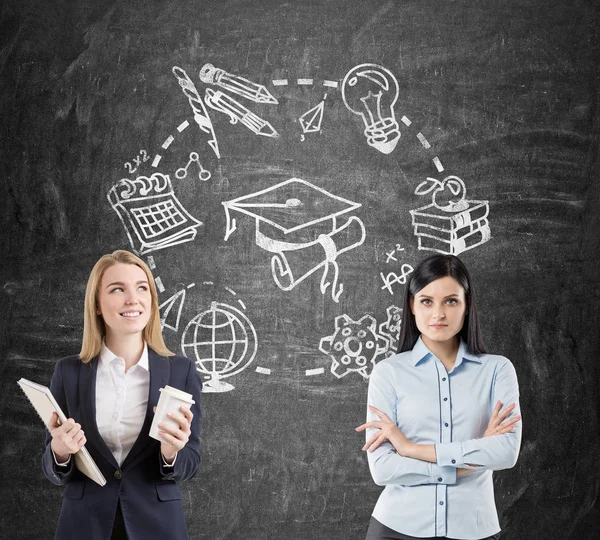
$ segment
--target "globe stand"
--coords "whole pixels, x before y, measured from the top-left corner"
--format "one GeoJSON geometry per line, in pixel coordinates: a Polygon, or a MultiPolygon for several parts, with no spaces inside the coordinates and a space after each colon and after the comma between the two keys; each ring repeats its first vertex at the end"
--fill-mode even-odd
{"type": "Polygon", "coordinates": [[[232,391],[235,387],[232,385],[219,379],[218,377],[214,377],[209,380],[203,383],[202,393],[217,393],[232,391]]]}

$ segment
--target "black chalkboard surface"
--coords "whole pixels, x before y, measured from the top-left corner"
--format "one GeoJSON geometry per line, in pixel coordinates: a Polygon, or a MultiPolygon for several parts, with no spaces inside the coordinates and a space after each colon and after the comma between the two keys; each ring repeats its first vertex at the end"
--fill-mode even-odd
{"type": "Polygon", "coordinates": [[[396,347],[405,279],[420,260],[433,252],[458,253],[474,275],[487,348],[512,360],[519,375],[525,430],[517,467],[494,475],[503,540],[598,538],[599,382],[598,372],[600,283],[596,266],[600,256],[598,7],[585,0],[280,1],[262,0],[141,2],[6,0],[0,7],[0,301],[0,489],[2,538],[52,538],[61,501],[60,491],[43,478],[40,464],[44,430],[15,383],[21,376],[48,385],[56,360],[80,349],[85,281],[97,257],[118,248],[134,250],[152,265],[159,289],[167,345],[195,360],[205,384],[201,475],[182,487],[191,539],[362,539],[380,489],[372,482],[355,427],[364,420],[369,370],[396,347]]]}

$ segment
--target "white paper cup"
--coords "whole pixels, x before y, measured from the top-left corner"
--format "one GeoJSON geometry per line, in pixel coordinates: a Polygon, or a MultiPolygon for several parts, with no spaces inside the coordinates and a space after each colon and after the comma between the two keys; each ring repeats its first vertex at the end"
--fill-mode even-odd
{"type": "Polygon", "coordinates": [[[158,424],[161,423],[178,428],[180,424],[166,415],[169,413],[178,414],[182,414],[178,407],[184,406],[190,408],[195,402],[192,395],[168,385],[158,390],[161,392],[152,424],[150,429],[149,436],[161,442],[166,442],[158,435],[159,431],[158,424]]]}

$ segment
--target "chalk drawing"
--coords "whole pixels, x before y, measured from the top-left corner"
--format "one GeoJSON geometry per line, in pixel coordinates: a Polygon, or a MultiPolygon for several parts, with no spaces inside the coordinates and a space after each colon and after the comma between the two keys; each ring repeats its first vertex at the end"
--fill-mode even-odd
{"type": "Polygon", "coordinates": [[[185,302],[186,294],[187,289],[194,287],[194,282],[176,293],[159,305],[161,328],[167,328],[175,332],[178,332],[182,310],[185,302]]]}
{"type": "Polygon", "coordinates": [[[421,143],[424,148],[427,149],[431,148],[431,146],[430,144],[423,134],[419,132],[418,134],[417,132],[417,137],[421,143]]]}
{"type": "Polygon", "coordinates": [[[239,76],[229,73],[222,69],[216,68],[211,64],[207,62],[201,69],[199,73],[200,78],[204,83],[214,84],[250,100],[259,103],[263,103],[278,104],[278,100],[268,91],[266,87],[239,76]]]}
{"type": "Polygon", "coordinates": [[[193,240],[197,233],[197,228],[203,224],[191,216],[183,207],[174,193],[169,176],[156,172],[149,177],[139,176],[133,180],[125,178],[112,187],[107,195],[108,200],[123,224],[133,250],[140,255],[193,240]]]}
{"type": "Polygon", "coordinates": [[[242,311],[230,305],[212,301],[209,309],[199,313],[190,320],[182,333],[181,346],[184,355],[194,360],[198,371],[208,380],[203,383],[203,392],[210,393],[217,393],[233,390],[234,386],[223,380],[244,371],[254,359],[257,351],[258,342],[256,332],[252,323],[242,311]]]}
{"type": "Polygon", "coordinates": [[[173,75],[174,73],[184,94],[187,97],[194,114],[194,119],[202,132],[211,135],[208,143],[218,158],[220,158],[220,154],[217,140],[214,131],[213,126],[205,106],[198,92],[196,87],[185,71],[177,65],[172,68],[173,75]]]}
{"type": "Polygon", "coordinates": [[[174,139],[175,138],[171,135],[169,135],[166,140],[165,140],[161,146],[161,148],[165,149],[165,150],[169,148],[169,146],[173,143],[174,139]]]}
{"type": "Polygon", "coordinates": [[[149,267],[152,270],[156,269],[156,264],[153,256],[151,255],[149,256],[148,256],[146,260],[149,267]]]}
{"type": "Polygon", "coordinates": [[[386,263],[388,263],[391,261],[389,260],[397,261],[397,259],[395,257],[395,251],[388,252],[386,252],[386,263]]]}
{"type": "Polygon", "coordinates": [[[272,371],[270,368],[266,368],[259,366],[258,365],[255,369],[255,372],[266,375],[270,375],[272,371]]]}
{"type": "Polygon", "coordinates": [[[442,181],[432,178],[428,178],[416,187],[415,194],[422,196],[431,194],[432,200],[431,204],[410,211],[415,234],[418,239],[418,249],[456,255],[485,243],[491,238],[491,233],[488,219],[489,209],[489,201],[473,200],[466,200],[466,188],[464,183],[458,176],[448,176],[442,181]]]}
{"type": "Polygon", "coordinates": [[[297,80],[297,84],[300,86],[304,85],[308,86],[313,85],[314,81],[312,78],[298,78],[297,80]]]}
{"type": "Polygon", "coordinates": [[[324,368],[318,368],[314,369],[309,369],[305,370],[305,376],[312,376],[324,374],[325,371],[324,368]]]}
{"type": "Polygon", "coordinates": [[[389,154],[394,150],[400,138],[399,126],[395,118],[394,106],[398,98],[399,90],[396,78],[387,68],[374,64],[361,64],[351,69],[346,75],[342,84],[342,97],[347,108],[362,119],[365,127],[364,132],[368,144],[384,154],[389,154]]]}
{"type": "Polygon", "coordinates": [[[323,82],[323,86],[333,88],[338,88],[339,83],[337,82],[339,81],[328,80],[324,80],[323,82]]]}
{"type": "Polygon", "coordinates": [[[230,124],[236,124],[238,121],[256,134],[268,137],[279,137],[278,133],[269,122],[261,118],[225,93],[208,88],[205,91],[205,100],[207,105],[217,111],[226,114],[230,119],[230,124]]]}
{"type": "MultiPolygon", "coordinates": [[[[430,149],[431,145],[424,135],[420,132],[415,135],[421,144],[425,149],[430,149]]],[[[433,156],[432,161],[436,168],[438,172],[443,172],[444,168],[438,156],[433,156]]],[[[402,116],[401,120],[407,127],[411,126],[412,122],[406,116],[402,116]]]]}
{"type": "Polygon", "coordinates": [[[197,164],[199,171],[199,179],[203,181],[208,181],[211,177],[210,171],[206,170],[201,163],[197,152],[190,152],[188,163],[183,167],[178,169],[175,174],[178,179],[182,179],[186,177],[188,169],[193,162],[197,164]]]}
{"type": "Polygon", "coordinates": [[[299,119],[303,134],[300,140],[305,141],[305,134],[320,132],[323,118],[324,104],[327,96],[326,93],[322,100],[317,106],[313,107],[300,116],[299,119]]]}
{"type": "Polygon", "coordinates": [[[136,172],[138,167],[144,162],[148,161],[150,159],[145,149],[141,149],[138,155],[133,160],[135,167],[133,166],[131,162],[127,162],[124,164],[124,168],[128,169],[128,174],[132,174],[136,172]]]}
{"type": "Polygon", "coordinates": [[[393,295],[394,291],[392,287],[395,283],[401,284],[405,284],[408,277],[414,270],[412,266],[408,264],[403,264],[399,274],[393,272],[389,272],[386,277],[382,272],[380,275],[384,284],[380,289],[387,289],[390,294],[393,295]]]}
{"type": "Polygon", "coordinates": [[[287,86],[288,84],[288,79],[274,79],[273,81],[272,79],[272,84],[275,86],[287,86]]]}
{"type": "Polygon", "coordinates": [[[401,244],[396,244],[395,249],[390,251],[391,252],[386,252],[386,264],[390,263],[390,261],[394,261],[397,262],[397,260],[396,255],[401,252],[405,250],[399,245],[401,244]]]}
{"type": "Polygon", "coordinates": [[[378,333],[377,328],[377,323],[374,317],[366,315],[357,321],[344,314],[335,318],[335,331],[332,335],[321,338],[319,349],[332,359],[331,372],[336,378],[341,378],[351,373],[357,373],[366,379],[368,379],[378,357],[386,353],[389,348],[389,341],[386,336],[378,333]]]}
{"type": "Polygon", "coordinates": [[[165,288],[160,277],[158,276],[154,279],[158,292],[160,293],[164,292],[165,288]]]}
{"type": "Polygon", "coordinates": [[[385,356],[388,357],[398,352],[400,328],[402,320],[402,308],[393,305],[388,307],[386,311],[388,319],[379,326],[379,334],[387,338],[389,344],[388,349],[385,353],[385,356]]]}
{"type": "Polygon", "coordinates": [[[223,203],[227,217],[226,242],[237,227],[236,219],[231,217],[233,211],[251,216],[255,221],[255,240],[257,245],[272,254],[271,267],[273,278],[278,287],[285,291],[291,290],[314,273],[322,271],[320,289],[323,295],[330,286],[333,300],[338,303],[344,284],[338,283],[339,271],[337,260],[340,255],[363,244],[366,236],[364,223],[354,215],[338,226],[338,221],[342,216],[359,208],[361,204],[342,198],[299,178],[292,178],[266,189],[223,203]],[[328,230],[311,241],[298,241],[294,239],[294,232],[307,233],[310,227],[320,226],[319,231],[328,230]],[[275,238],[283,233],[284,239],[275,238]]]}

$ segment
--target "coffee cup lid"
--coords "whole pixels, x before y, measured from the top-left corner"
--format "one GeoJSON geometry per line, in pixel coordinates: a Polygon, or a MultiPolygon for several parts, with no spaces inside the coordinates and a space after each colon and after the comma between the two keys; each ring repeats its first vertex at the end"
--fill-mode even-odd
{"type": "Polygon", "coordinates": [[[183,391],[173,387],[167,385],[163,388],[158,389],[161,392],[165,392],[170,395],[183,401],[193,404],[195,404],[192,394],[183,391]]]}

